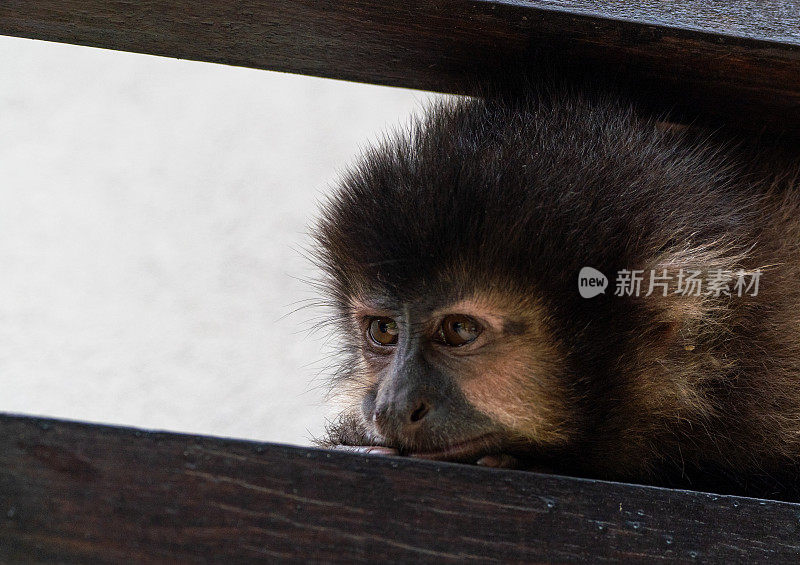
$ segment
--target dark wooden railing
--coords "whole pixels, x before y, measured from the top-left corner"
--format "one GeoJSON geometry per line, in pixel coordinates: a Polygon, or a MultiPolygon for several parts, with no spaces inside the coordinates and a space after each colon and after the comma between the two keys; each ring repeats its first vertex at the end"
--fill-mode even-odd
{"type": "MultiPolygon", "coordinates": [[[[800,555],[800,504],[778,502],[394,458],[367,457],[311,449],[0,415],[0,562],[209,562],[250,560],[397,561],[673,560],[682,561],[797,561],[800,555]]],[[[512,61],[534,72],[543,65],[585,66],[618,78],[641,103],[671,114],[672,119],[721,126],[795,142],[800,140],[800,2],[748,0],[722,2],[637,0],[609,3],[591,0],[244,0],[240,1],[6,0],[0,2],[0,34],[374,83],[461,93],[512,61]]]]}
{"type": "Polygon", "coordinates": [[[363,456],[313,449],[21,417],[0,416],[0,562],[237,562],[248,559],[362,562],[470,561],[479,562],[601,560],[610,559],[727,561],[795,560],[800,554],[800,504],[779,502],[398,458],[363,456]]]}
{"type": "Polygon", "coordinates": [[[514,59],[536,69],[540,51],[556,52],[560,61],[597,67],[607,74],[624,76],[643,103],[672,111],[673,118],[738,126],[748,133],[766,131],[800,138],[800,1],[730,0],[726,2],[639,0],[605,2],[594,0],[249,0],[235,1],[151,0],[139,2],[116,0],[5,0],[0,3],[0,34],[351,80],[452,92],[464,92],[479,78],[514,59]]]}

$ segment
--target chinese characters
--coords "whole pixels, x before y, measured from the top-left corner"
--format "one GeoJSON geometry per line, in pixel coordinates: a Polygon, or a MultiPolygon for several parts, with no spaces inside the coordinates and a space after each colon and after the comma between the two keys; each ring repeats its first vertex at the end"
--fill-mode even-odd
{"type": "Polygon", "coordinates": [[[650,270],[648,274],[643,270],[618,270],[614,296],[650,296],[656,293],[666,297],[669,293],[690,296],[757,296],[761,271],[729,270],[717,269],[706,272],[682,268],[675,274],[669,274],[667,269],[657,270],[650,270]]]}

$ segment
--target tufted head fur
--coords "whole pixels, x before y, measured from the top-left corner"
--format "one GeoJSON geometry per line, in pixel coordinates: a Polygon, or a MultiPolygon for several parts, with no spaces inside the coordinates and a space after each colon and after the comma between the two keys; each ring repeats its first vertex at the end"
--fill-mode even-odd
{"type": "Polygon", "coordinates": [[[435,104],[409,128],[367,151],[326,203],[316,230],[318,255],[340,337],[347,351],[332,387],[344,404],[341,421],[332,426],[326,444],[383,445],[405,454],[472,462],[486,455],[510,454],[523,465],[597,477],[748,492],[756,488],[777,490],[800,459],[800,256],[800,204],[797,161],[782,159],[699,132],[673,127],[642,113],[619,97],[571,87],[533,87],[521,93],[491,92],[482,98],[446,99],[435,104]],[[761,273],[758,295],[687,295],[678,288],[680,272],[698,270],[706,280],[714,271],[761,273]],[[438,323],[449,315],[464,315],[480,322],[481,336],[466,348],[444,347],[435,339],[438,323]],[[370,345],[369,324],[376,319],[395,319],[401,339],[391,352],[370,345]],[[587,265],[609,276],[609,289],[591,299],[578,293],[578,273],[587,265]],[[640,296],[615,296],[615,276],[624,269],[645,271],[640,296]],[[431,410],[420,425],[406,426],[387,415],[402,401],[431,410]],[[670,281],[644,297],[651,270],[670,281]]]}

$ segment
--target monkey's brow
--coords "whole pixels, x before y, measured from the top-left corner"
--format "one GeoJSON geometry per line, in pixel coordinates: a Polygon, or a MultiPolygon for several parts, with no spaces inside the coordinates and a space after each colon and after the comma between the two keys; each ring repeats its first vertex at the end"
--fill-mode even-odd
{"type": "Polygon", "coordinates": [[[365,307],[379,311],[396,312],[402,311],[403,303],[392,297],[376,295],[370,295],[370,296],[357,299],[357,303],[365,307]]]}
{"type": "MultiPolygon", "coordinates": [[[[452,301],[444,301],[439,298],[431,297],[427,299],[422,299],[407,301],[402,301],[395,297],[388,296],[372,295],[362,300],[361,303],[368,308],[389,313],[404,314],[414,320],[419,324],[430,318],[434,312],[450,305],[452,301]]],[[[523,335],[529,330],[529,324],[525,319],[513,317],[501,317],[502,332],[508,335],[523,335]]]]}
{"type": "Polygon", "coordinates": [[[389,295],[376,294],[365,296],[358,299],[359,303],[369,308],[391,312],[400,313],[408,311],[416,318],[424,318],[429,316],[436,310],[441,309],[451,304],[453,301],[449,299],[446,300],[434,295],[424,296],[412,296],[400,297],[389,295]]]}

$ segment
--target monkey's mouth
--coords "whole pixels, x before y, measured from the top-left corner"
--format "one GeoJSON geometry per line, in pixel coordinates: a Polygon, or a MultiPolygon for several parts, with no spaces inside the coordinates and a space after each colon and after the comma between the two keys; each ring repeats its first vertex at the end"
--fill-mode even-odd
{"type": "Polygon", "coordinates": [[[407,454],[410,457],[431,460],[462,462],[471,462],[473,463],[485,455],[496,452],[499,449],[501,437],[493,433],[488,433],[480,436],[457,442],[444,446],[440,449],[424,451],[412,451],[407,454]]]}

